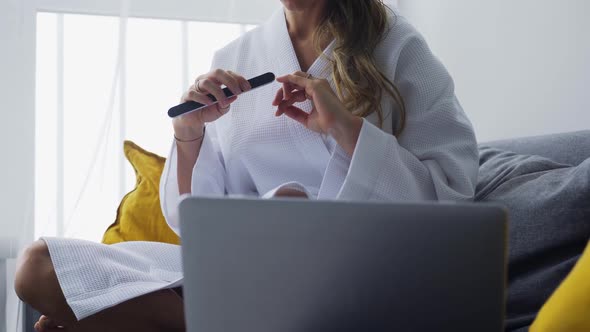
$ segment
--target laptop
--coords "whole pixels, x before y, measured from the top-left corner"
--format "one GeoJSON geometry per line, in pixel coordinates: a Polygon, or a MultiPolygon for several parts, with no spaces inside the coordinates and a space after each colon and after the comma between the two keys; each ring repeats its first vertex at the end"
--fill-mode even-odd
{"type": "Polygon", "coordinates": [[[503,208],[489,205],[428,203],[405,204],[315,201],[292,199],[261,200],[256,199],[201,198],[189,197],[181,202],[179,209],[181,223],[183,264],[185,273],[184,294],[187,332],[251,332],[434,331],[502,331],[505,301],[507,218],[503,208]]]}

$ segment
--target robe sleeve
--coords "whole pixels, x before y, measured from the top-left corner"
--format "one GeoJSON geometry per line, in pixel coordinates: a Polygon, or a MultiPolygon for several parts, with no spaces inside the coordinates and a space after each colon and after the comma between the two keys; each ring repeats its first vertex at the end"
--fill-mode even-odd
{"type": "MultiPolygon", "coordinates": [[[[221,196],[225,194],[225,170],[223,158],[219,147],[215,125],[213,122],[206,125],[205,134],[198,157],[192,172],[191,195],[221,196]]],[[[180,235],[180,229],[178,213],[178,206],[182,198],[179,194],[178,180],[177,175],[177,151],[176,142],[173,142],[168,158],[165,164],[160,183],[160,199],[162,211],[167,223],[176,234],[180,235]]]]}
{"type": "MultiPolygon", "coordinates": [[[[222,196],[226,194],[226,185],[225,181],[226,173],[224,160],[219,143],[217,130],[215,122],[206,123],[206,130],[196,163],[193,168],[191,183],[191,196],[222,196]]],[[[183,197],[190,194],[186,194],[181,197],[179,193],[177,173],[177,150],[176,143],[174,140],[163,171],[160,183],[160,196],[161,208],[166,221],[173,231],[180,236],[180,228],[178,212],[178,206],[183,197]]],[[[224,68],[222,57],[216,52],[213,58],[211,69],[220,68],[224,68]]]]}
{"type": "MultiPolygon", "coordinates": [[[[221,196],[225,194],[225,168],[222,155],[217,140],[217,134],[215,128],[215,123],[208,123],[205,130],[205,136],[201,145],[201,149],[193,170],[191,184],[191,195],[198,196],[202,195],[213,196],[221,196]]],[[[178,218],[178,205],[182,198],[179,193],[178,186],[177,163],[177,155],[176,142],[173,143],[160,180],[160,202],[164,216],[168,224],[176,234],[180,235],[180,226],[178,218]]]]}
{"type": "Polygon", "coordinates": [[[327,167],[320,190],[319,199],[402,201],[431,200],[469,200],[473,198],[478,172],[478,154],[475,136],[471,125],[455,96],[453,81],[444,67],[434,56],[421,36],[416,33],[407,37],[403,42],[397,63],[391,66],[395,72],[390,74],[405,100],[407,116],[405,130],[398,138],[382,130],[365,119],[352,157],[348,156],[339,145],[335,148],[327,167]]]}

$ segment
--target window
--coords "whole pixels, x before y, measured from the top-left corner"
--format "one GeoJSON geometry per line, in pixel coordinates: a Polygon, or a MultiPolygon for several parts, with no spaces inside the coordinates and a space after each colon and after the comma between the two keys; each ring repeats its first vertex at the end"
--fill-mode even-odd
{"type": "Polygon", "coordinates": [[[135,174],[124,158],[122,150],[123,139],[129,139],[148,150],[166,156],[171,143],[172,131],[166,111],[179,101],[180,96],[197,75],[208,71],[214,51],[255,26],[232,23],[219,23],[140,18],[129,18],[124,29],[122,50],[119,49],[119,17],[39,12],[37,16],[36,127],[35,212],[35,236],[64,236],[100,241],[103,232],[114,220],[117,207],[123,195],[135,186],[135,174]],[[117,54],[124,54],[120,60],[117,54]]]}

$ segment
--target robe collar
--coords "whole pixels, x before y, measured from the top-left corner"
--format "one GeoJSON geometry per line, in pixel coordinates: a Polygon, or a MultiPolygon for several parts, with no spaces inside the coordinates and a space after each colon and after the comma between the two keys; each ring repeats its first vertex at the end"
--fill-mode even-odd
{"type": "MultiPolygon", "coordinates": [[[[264,36],[269,54],[273,62],[273,66],[276,70],[275,74],[279,76],[292,73],[301,70],[293,45],[288,32],[284,9],[280,8],[273,13],[270,19],[266,22],[264,27],[265,31],[264,36]]],[[[331,80],[330,59],[335,43],[336,42],[332,41],[310,67],[307,72],[316,77],[331,80]]]]}
{"type": "MultiPolygon", "coordinates": [[[[268,58],[272,60],[270,66],[277,76],[288,74],[301,70],[293,45],[288,32],[284,10],[281,8],[274,12],[270,19],[264,25],[264,31],[265,45],[267,46],[268,58]]],[[[330,159],[331,155],[326,140],[331,140],[334,146],[332,137],[326,137],[307,129],[293,120],[288,122],[289,133],[297,146],[299,151],[306,160],[323,174],[330,159]]],[[[327,79],[334,90],[334,86],[332,76],[330,57],[336,42],[332,41],[310,67],[307,72],[314,77],[327,79]]],[[[306,112],[311,112],[312,104],[310,100],[296,105],[306,112]]]]}

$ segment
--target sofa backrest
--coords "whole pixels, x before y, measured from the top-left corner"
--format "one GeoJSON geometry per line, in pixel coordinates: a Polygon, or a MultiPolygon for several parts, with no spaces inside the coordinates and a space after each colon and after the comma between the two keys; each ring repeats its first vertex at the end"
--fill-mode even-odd
{"type": "Polygon", "coordinates": [[[539,155],[560,163],[572,165],[579,165],[581,162],[590,157],[590,130],[565,133],[511,139],[481,143],[480,146],[488,146],[510,151],[520,154],[539,155]]]}

